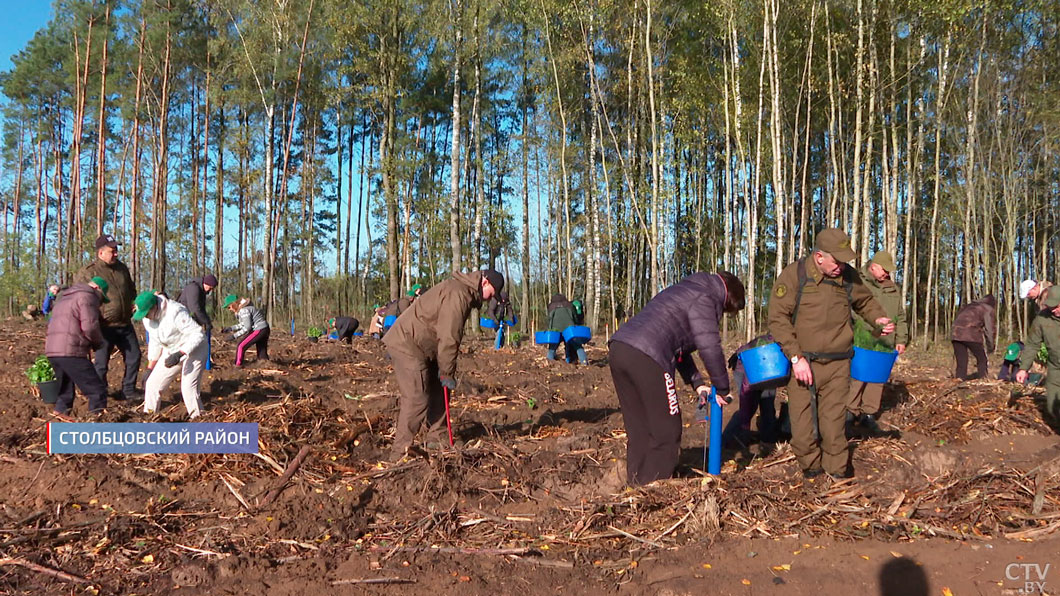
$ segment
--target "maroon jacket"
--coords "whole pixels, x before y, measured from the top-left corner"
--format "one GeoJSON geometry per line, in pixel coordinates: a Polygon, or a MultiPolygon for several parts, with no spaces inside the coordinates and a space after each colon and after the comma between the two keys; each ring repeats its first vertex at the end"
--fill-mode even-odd
{"type": "Polygon", "coordinates": [[[716,274],[695,273],[659,293],[646,304],[643,310],[621,326],[611,339],[632,346],[649,356],[666,372],[672,374],[677,370],[686,382],[696,388],[705,384],[692,356],[692,352],[697,351],[706,366],[713,385],[721,396],[727,394],[730,388],[729,379],[719,333],[719,323],[723,314],[726,292],[724,284],[716,274]]]}
{"type": "Polygon", "coordinates": [[[80,357],[87,358],[89,352],[98,348],[103,342],[100,311],[101,297],[96,289],[84,283],[77,283],[64,290],[55,304],[48,327],[46,339],[45,354],[50,357],[80,357]]]}
{"type": "Polygon", "coordinates": [[[982,299],[969,303],[959,309],[953,323],[953,328],[951,336],[952,341],[958,341],[974,343],[984,343],[987,353],[993,352],[996,333],[996,300],[992,295],[988,295],[982,299]]]}

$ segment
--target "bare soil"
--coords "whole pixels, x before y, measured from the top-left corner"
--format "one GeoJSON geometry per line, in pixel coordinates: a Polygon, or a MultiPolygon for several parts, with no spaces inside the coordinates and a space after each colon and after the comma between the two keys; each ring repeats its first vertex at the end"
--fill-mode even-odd
{"type": "MultiPolygon", "coordinates": [[[[0,322],[0,415],[0,594],[280,594],[330,593],[501,594],[848,594],[854,589],[890,594],[1017,594],[1028,579],[1044,581],[1044,593],[1060,593],[1060,439],[1039,414],[1040,392],[994,381],[957,382],[949,377],[947,354],[915,351],[902,358],[885,396],[884,424],[893,436],[852,440],[856,479],[804,481],[787,445],[755,444],[725,453],[723,474],[718,479],[701,474],[704,432],[687,390],[682,465],[678,478],[635,489],[624,488],[624,434],[602,340],[589,346],[589,367],[549,362],[535,345],[494,352],[491,338],[466,338],[452,413],[458,448],[386,464],[397,407],[397,387],[380,342],[362,338],[349,345],[274,335],[270,347],[273,360],[235,369],[232,348],[214,339],[214,368],[205,375],[205,421],[258,422],[261,452],[256,455],[47,455],[44,441],[50,408],[34,396],[23,373],[43,347],[44,323],[0,322]],[[288,483],[279,479],[304,446],[309,453],[288,483]]],[[[175,383],[157,420],[182,421],[186,415],[175,383]]],[[[136,409],[112,400],[103,421],[147,421],[136,409]]],[[[112,361],[111,386],[117,387],[121,358],[112,361]]],[[[74,414],[88,420],[84,398],[78,397],[74,414]]]]}

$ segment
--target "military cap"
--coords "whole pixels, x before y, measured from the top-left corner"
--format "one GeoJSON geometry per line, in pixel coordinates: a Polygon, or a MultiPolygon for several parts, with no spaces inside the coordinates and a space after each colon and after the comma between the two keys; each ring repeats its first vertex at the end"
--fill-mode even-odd
{"type": "Polygon", "coordinates": [[[1060,286],[1051,286],[1046,295],[1046,299],[1044,301],[1044,306],[1048,308],[1053,309],[1060,305],[1060,286]]]}
{"type": "Polygon", "coordinates": [[[816,237],[815,250],[821,251],[832,255],[839,261],[844,262],[848,262],[856,259],[856,253],[852,250],[850,239],[847,234],[840,230],[835,228],[829,228],[819,231],[816,237]]]}
{"type": "Polygon", "coordinates": [[[889,273],[893,273],[896,269],[895,261],[893,255],[887,251],[883,250],[876,252],[870,262],[878,265],[889,273]]]}

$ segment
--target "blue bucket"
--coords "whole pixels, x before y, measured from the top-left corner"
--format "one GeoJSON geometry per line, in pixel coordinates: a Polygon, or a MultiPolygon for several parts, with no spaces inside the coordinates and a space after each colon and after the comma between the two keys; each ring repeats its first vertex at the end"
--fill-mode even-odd
{"type": "Polygon", "coordinates": [[[384,318],[384,322],[383,326],[387,328],[391,327],[395,324],[397,316],[393,315],[389,315],[384,318]]]}
{"type": "Polygon", "coordinates": [[[484,317],[480,317],[480,326],[484,328],[491,329],[495,329],[498,327],[497,322],[493,319],[484,317]]]}
{"type": "Polygon", "coordinates": [[[563,332],[563,338],[565,342],[579,341],[584,342],[591,339],[591,331],[589,327],[585,326],[568,326],[563,332]]]}
{"type": "Polygon", "coordinates": [[[561,336],[560,332],[556,331],[539,331],[535,333],[535,343],[539,345],[544,345],[557,344],[560,342],[561,336]]]}
{"type": "Polygon", "coordinates": [[[854,347],[854,355],[851,362],[851,377],[856,380],[867,383],[886,383],[890,377],[892,369],[898,355],[897,351],[883,352],[854,347]]]}
{"type": "Polygon", "coordinates": [[[353,333],[353,335],[359,337],[363,336],[365,334],[361,331],[358,331],[353,333]]]}
{"type": "Polygon", "coordinates": [[[789,375],[790,363],[777,343],[773,342],[768,344],[740,352],[739,357],[743,364],[747,380],[750,385],[755,385],[784,379],[789,375]]]}
{"type": "Polygon", "coordinates": [[[339,338],[338,333],[337,331],[333,331],[328,334],[328,338],[334,340],[338,339],[339,338]]]}

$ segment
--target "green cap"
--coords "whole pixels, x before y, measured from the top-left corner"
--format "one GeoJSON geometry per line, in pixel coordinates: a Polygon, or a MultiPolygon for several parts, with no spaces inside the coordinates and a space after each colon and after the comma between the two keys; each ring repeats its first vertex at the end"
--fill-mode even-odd
{"type": "Polygon", "coordinates": [[[882,250],[877,252],[876,252],[870,262],[878,265],[884,269],[887,273],[893,273],[896,269],[895,261],[893,255],[887,251],[882,250]]]}
{"type": "Polygon", "coordinates": [[[134,300],[134,311],[132,315],[132,319],[138,321],[144,319],[147,315],[158,303],[158,298],[153,291],[149,290],[140,293],[134,300]]]}
{"type": "Polygon", "coordinates": [[[102,294],[102,303],[109,303],[110,301],[108,297],[109,284],[102,277],[96,276],[91,279],[91,282],[97,286],[100,290],[102,294]]]}
{"type": "Polygon", "coordinates": [[[1044,301],[1044,306],[1051,309],[1055,308],[1060,305],[1060,286],[1053,286],[1049,288],[1044,301]]]}
{"type": "Polygon", "coordinates": [[[821,251],[833,255],[839,262],[848,262],[856,259],[856,254],[851,247],[851,241],[847,234],[840,230],[835,228],[829,228],[819,231],[816,237],[815,250],[821,251]]]}
{"type": "Polygon", "coordinates": [[[238,296],[234,294],[228,294],[224,299],[222,305],[223,308],[228,308],[232,304],[238,300],[238,296]]]}

